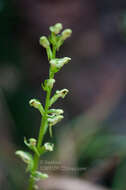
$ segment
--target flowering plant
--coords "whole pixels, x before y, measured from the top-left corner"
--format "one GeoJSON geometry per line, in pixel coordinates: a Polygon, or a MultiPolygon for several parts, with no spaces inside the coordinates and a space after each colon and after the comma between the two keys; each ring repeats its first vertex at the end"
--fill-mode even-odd
{"type": "Polygon", "coordinates": [[[35,99],[30,99],[29,104],[40,112],[41,116],[41,121],[38,139],[32,138],[31,137],[28,141],[25,137],[24,142],[27,147],[33,152],[33,156],[31,153],[22,151],[23,150],[17,150],[16,153],[23,161],[27,166],[26,171],[29,172],[30,176],[28,190],[32,190],[35,189],[36,185],[36,181],[47,178],[49,176],[48,175],[39,171],[38,170],[39,166],[40,156],[47,152],[52,151],[53,151],[54,146],[55,145],[48,142],[47,142],[43,144],[43,140],[45,135],[48,131],[49,128],[50,137],[51,136],[52,138],[52,130],[54,125],[55,125],[63,119],[63,110],[61,109],[55,109],[51,108],[54,103],[60,98],[65,98],[66,94],[67,96],[68,91],[67,89],[57,90],[53,96],[51,96],[51,93],[55,82],[56,82],[54,78],[56,73],[66,64],[72,59],[68,57],[60,58],[56,58],[56,53],[60,48],[63,44],[66,39],[70,37],[72,33],[72,29],[66,29],[61,32],[63,28],[62,23],[58,23],[53,26],[49,27],[49,29],[51,33],[49,37],[44,36],[40,37],[40,45],[45,48],[50,66],[49,71],[49,77],[42,85],[43,90],[47,93],[46,94],[45,105],[43,106],[41,102],[39,100],[35,99]]]}

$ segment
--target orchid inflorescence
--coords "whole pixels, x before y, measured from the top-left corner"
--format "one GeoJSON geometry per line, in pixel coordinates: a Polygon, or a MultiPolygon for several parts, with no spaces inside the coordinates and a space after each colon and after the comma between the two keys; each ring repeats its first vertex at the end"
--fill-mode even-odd
{"type": "Polygon", "coordinates": [[[55,93],[51,98],[51,93],[54,85],[56,81],[55,81],[54,77],[57,72],[66,64],[72,59],[68,57],[60,58],[56,58],[56,53],[60,48],[63,44],[66,39],[70,37],[72,33],[72,29],[66,29],[62,31],[63,27],[61,23],[58,23],[53,26],[50,26],[49,29],[51,33],[48,37],[44,36],[40,37],[40,44],[44,49],[45,47],[50,66],[49,71],[49,79],[45,80],[43,84],[42,83],[42,88],[46,93],[45,105],[43,106],[41,102],[39,100],[35,99],[30,99],[29,104],[40,112],[41,116],[41,122],[39,134],[37,141],[35,138],[31,138],[28,140],[24,137],[24,142],[27,147],[35,154],[33,156],[30,152],[25,152],[21,150],[17,150],[16,153],[23,161],[27,166],[26,171],[30,173],[30,178],[29,183],[28,190],[32,190],[35,189],[36,185],[36,181],[47,178],[49,176],[48,175],[39,171],[38,170],[39,166],[40,156],[47,152],[52,151],[53,151],[55,145],[48,142],[47,142],[43,144],[43,139],[45,135],[48,131],[48,128],[51,137],[53,136],[52,131],[53,126],[57,124],[59,122],[64,118],[63,115],[64,111],[61,109],[57,109],[51,108],[54,103],[60,98],[65,98],[66,94],[67,96],[68,90],[66,89],[58,90],[57,89],[55,93]]]}

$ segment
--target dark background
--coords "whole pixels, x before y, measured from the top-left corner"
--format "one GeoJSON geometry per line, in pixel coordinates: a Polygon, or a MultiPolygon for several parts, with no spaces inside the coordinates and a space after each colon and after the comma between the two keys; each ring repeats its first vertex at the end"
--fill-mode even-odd
{"type": "MultiPolygon", "coordinates": [[[[38,133],[40,122],[40,116],[35,110],[30,107],[28,102],[32,98],[39,98],[44,104],[44,99],[45,95],[41,88],[41,82],[47,79],[49,66],[45,51],[39,44],[39,38],[43,35],[49,35],[49,26],[59,22],[63,23],[64,28],[71,28],[73,32],[72,37],[65,42],[58,55],[59,57],[68,56],[73,60],[61,70],[56,76],[56,83],[54,91],[57,89],[68,88],[70,92],[66,99],[57,102],[56,106],[64,109],[65,113],[64,121],[54,128],[54,141],[56,145],[55,152],[50,154],[46,159],[60,160],[63,164],[79,167],[86,167],[86,170],[82,172],[77,172],[76,176],[82,179],[102,185],[112,189],[125,190],[126,186],[125,180],[126,172],[126,4],[125,0],[59,0],[21,0],[17,1],[13,0],[0,0],[0,151],[0,181],[1,189],[21,189],[27,184],[27,178],[24,174],[24,165],[18,160],[14,154],[15,150],[21,148],[26,149],[23,142],[24,136],[28,137],[36,137],[38,133]]],[[[61,175],[62,171],[55,171],[56,174],[61,175]]],[[[45,140],[49,141],[49,134],[45,140]]],[[[72,176],[76,174],[68,173],[72,176]]]]}

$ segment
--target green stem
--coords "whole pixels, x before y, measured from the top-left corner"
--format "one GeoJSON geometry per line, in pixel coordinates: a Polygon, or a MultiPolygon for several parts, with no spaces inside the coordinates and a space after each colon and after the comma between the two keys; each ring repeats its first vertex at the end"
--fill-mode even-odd
{"type": "MultiPolygon", "coordinates": [[[[39,159],[38,155],[36,153],[34,156],[34,167],[32,171],[33,172],[34,172],[38,169],[39,159]]],[[[28,190],[32,190],[35,183],[35,182],[34,178],[30,176],[29,183],[28,190]]]]}
{"type": "MultiPolygon", "coordinates": [[[[47,115],[49,107],[49,103],[52,89],[50,88],[48,92],[47,90],[46,98],[45,107],[45,111],[42,119],[41,120],[40,130],[39,133],[37,146],[38,150],[39,150],[42,144],[45,133],[47,121],[47,115]]],[[[38,169],[39,165],[39,160],[40,160],[38,155],[35,152],[34,157],[34,166],[32,170],[33,173],[38,169]]],[[[33,187],[35,183],[35,179],[34,178],[30,176],[28,190],[33,190],[33,187]]],[[[53,57],[55,58],[56,53],[56,49],[54,47],[53,49],[53,57]]],[[[51,73],[50,71],[50,77],[49,75],[50,80],[52,78],[54,78],[54,73],[51,73]]]]}
{"type": "Polygon", "coordinates": [[[53,49],[52,56],[53,60],[56,56],[56,48],[53,44],[53,49]]]}

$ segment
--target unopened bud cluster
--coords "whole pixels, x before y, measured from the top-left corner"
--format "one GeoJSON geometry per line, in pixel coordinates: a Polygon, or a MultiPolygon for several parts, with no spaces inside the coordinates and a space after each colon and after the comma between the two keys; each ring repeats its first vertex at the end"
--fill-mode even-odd
{"type": "Polygon", "coordinates": [[[71,36],[72,32],[72,30],[70,29],[66,29],[62,31],[63,27],[61,23],[57,23],[54,25],[49,27],[50,32],[51,30],[51,35],[49,36],[49,40],[46,36],[42,36],[40,39],[40,45],[44,47],[45,48],[46,48],[47,53],[49,60],[51,60],[51,56],[53,56],[53,54],[50,47],[50,44],[52,44],[56,49],[58,51],[60,47],[64,42],[65,40],[71,36]],[[60,33],[61,31],[61,35],[60,33]]]}

